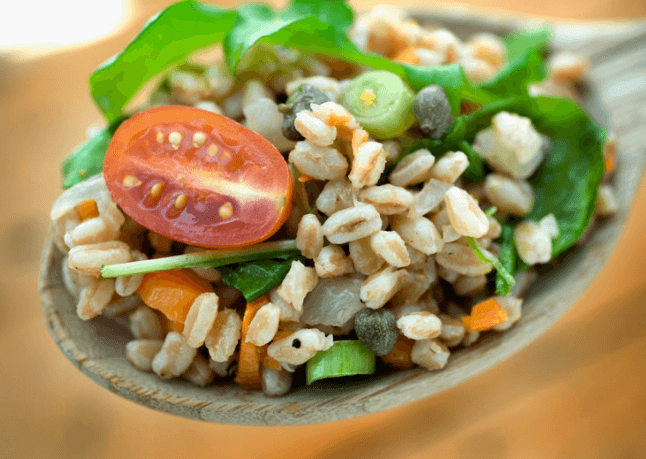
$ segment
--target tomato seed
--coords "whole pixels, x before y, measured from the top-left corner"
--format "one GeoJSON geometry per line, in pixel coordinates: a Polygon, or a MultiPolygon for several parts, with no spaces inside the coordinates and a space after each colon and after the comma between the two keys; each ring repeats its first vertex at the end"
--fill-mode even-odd
{"type": "Polygon", "coordinates": [[[141,181],[135,177],[131,175],[127,175],[123,180],[123,186],[128,188],[130,187],[137,186],[141,184],[141,181]]]}
{"type": "Polygon", "coordinates": [[[183,209],[186,205],[188,200],[188,195],[185,193],[178,196],[175,201],[175,208],[179,210],[183,209]]]}
{"type": "Polygon", "coordinates": [[[228,202],[226,203],[220,207],[218,212],[220,217],[225,220],[231,218],[233,214],[233,208],[232,203],[228,202]]]}
{"type": "Polygon", "coordinates": [[[150,193],[151,198],[155,199],[159,198],[162,192],[164,187],[164,183],[162,182],[158,182],[151,188],[150,193]]]}
{"type": "Polygon", "coordinates": [[[179,132],[175,131],[174,131],[169,134],[169,141],[174,149],[178,149],[180,144],[183,139],[183,134],[179,132]]]}
{"type": "Polygon", "coordinates": [[[161,132],[157,132],[156,136],[156,140],[159,144],[163,144],[164,140],[164,134],[161,132]]]}
{"type": "Polygon", "coordinates": [[[202,146],[206,143],[207,137],[205,133],[201,132],[196,132],[193,136],[193,146],[197,148],[202,146]]]}
{"type": "Polygon", "coordinates": [[[213,156],[218,153],[218,148],[215,144],[211,144],[207,149],[207,154],[212,157],[213,156]]]}

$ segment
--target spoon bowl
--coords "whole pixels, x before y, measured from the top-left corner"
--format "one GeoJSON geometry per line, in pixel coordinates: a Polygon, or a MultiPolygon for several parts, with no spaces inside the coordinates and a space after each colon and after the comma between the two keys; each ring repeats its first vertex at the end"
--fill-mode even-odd
{"type": "MultiPolygon", "coordinates": [[[[117,394],[144,406],[185,417],[226,424],[289,425],[325,422],[355,417],[396,407],[428,397],[462,383],[508,358],[538,338],[571,306],[592,281],[611,254],[625,225],[633,199],[642,177],[646,160],[643,133],[646,128],[643,105],[646,100],[646,53],[645,23],[553,24],[555,49],[570,49],[590,58],[589,88],[584,107],[597,122],[614,130],[619,140],[618,165],[615,181],[619,210],[613,218],[600,223],[585,244],[567,252],[533,284],[527,293],[521,320],[507,332],[487,334],[471,347],[453,351],[448,364],[441,372],[430,372],[419,368],[403,371],[393,371],[365,379],[348,381],[321,381],[309,386],[300,386],[281,398],[269,398],[259,391],[246,391],[231,382],[216,383],[203,389],[183,380],[162,381],[155,374],[138,371],[125,358],[125,344],[133,338],[124,320],[101,316],[86,322],[77,317],[74,300],[65,288],[60,267],[64,255],[56,247],[50,232],[42,255],[39,286],[45,322],[56,343],[74,365],[99,384],[117,394]]],[[[440,23],[459,35],[465,36],[477,32],[505,33],[517,28],[536,26],[539,22],[460,8],[439,9],[430,14],[426,11],[412,13],[422,23],[440,23]]]]}

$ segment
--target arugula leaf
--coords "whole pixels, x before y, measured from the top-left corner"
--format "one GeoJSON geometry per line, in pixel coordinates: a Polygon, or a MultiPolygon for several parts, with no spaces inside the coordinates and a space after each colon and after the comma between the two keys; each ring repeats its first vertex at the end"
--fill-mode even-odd
{"type": "Polygon", "coordinates": [[[278,14],[266,5],[248,5],[240,8],[234,27],[225,39],[224,46],[227,63],[232,72],[235,72],[242,58],[256,43],[269,43],[337,59],[358,65],[392,72],[405,79],[415,91],[436,83],[444,88],[452,108],[454,114],[459,113],[460,101],[465,98],[482,105],[498,99],[486,91],[475,87],[468,80],[461,66],[456,64],[433,67],[423,67],[397,63],[381,55],[361,50],[348,38],[346,31],[350,24],[351,10],[343,1],[314,2],[310,0],[295,0],[287,11],[278,14]],[[306,13],[313,15],[301,16],[306,13]]]}
{"type": "Polygon", "coordinates": [[[275,12],[270,6],[262,4],[244,5],[238,9],[238,14],[233,27],[225,39],[224,46],[227,63],[231,71],[235,73],[242,57],[247,53],[252,46],[261,41],[266,43],[283,44],[294,34],[305,32],[316,36],[318,31],[331,30],[333,34],[345,37],[347,29],[351,26],[354,16],[352,9],[342,0],[321,1],[303,0],[293,0],[287,9],[280,13],[275,12]]]}
{"type": "Polygon", "coordinates": [[[484,160],[479,155],[474,152],[470,144],[465,141],[461,141],[458,145],[460,149],[467,157],[469,161],[469,165],[465,171],[461,176],[467,182],[471,182],[473,183],[481,181],[485,179],[484,160]]]}
{"type": "Polygon", "coordinates": [[[480,89],[473,86],[468,79],[462,67],[458,64],[454,64],[432,67],[426,67],[414,66],[403,64],[394,64],[400,66],[404,70],[404,75],[408,82],[414,90],[418,91],[429,85],[438,85],[443,88],[448,98],[454,115],[460,113],[460,104],[461,100],[465,99],[482,104],[494,101],[496,99],[480,89]]]}
{"type": "Polygon", "coordinates": [[[172,65],[183,62],[191,52],[222,41],[233,25],[236,17],[236,12],[191,0],[185,0],[170,6],[150,19],[134,40],[121,52],[100,66],[90,77],[90,90],[95,101],[110,122],[114,121],[120,116],[125,105],[147,81],[172,65]]]}
{"type": "MultiPolygon", "coordinates": [[[[599,184],[604,171],[603,154],[603,142],[606,136],[605,130],[593,122],[584,111],[572,101],[545,97],[523,97],[493,103],[472,114],[465,116],[465,127],[467,134],[467,140],[471,141],[480,130],[490,126],[492,116],[503,110],[530,118],[537,130],[548,136],[552,142],[552,147],[545,160],[529,180],[535,193],[536,199],[533,209],[526,218],[537,221],[551,213],[556,217],[560,234],[553,242],[552,256],[556,256],[573,245],[581,236],[587,227],[594,211],[599,184]]],[[[512,272],[517,272],[528,267],[520,262],[512,272]]],[[[513,232],[508,231],[502,241],[513,240],[513,232]]]]}
{"type": "Polygon", "coordinates": [[[352,25],[354,18],[354,12],[345,0],[328,0],[324,1],[318,0],[292,0],[286,11],[281,15],[283,19],[287,20],[309,16],[315,16],[325,23],[330,25],[340,32],[346,33],[352,25]]]}
{"type": "Polygon", "coordinates": [[[304,262],[305,260],[302,256],[298,255],[281,260],[268,259],[249,262],[244,264],[223,266],[219,268],[222,275],[223,283],[228,286],[234,287],[241,291],[248,302],[252,301],[256,299],[281,283],[289,271],[293,261],[299,261],[304,262]]]}
{"type": "Polygon", "coordinates": [[[504,39],[508,55],[508,64],[491,79],[478,86],[481,89],[486,91],[497,98],[505,98],[516,95],[523,96],[528,94],[528,84],[546,78],[546,67],[542,53],[551,40],[551,30],[544,27],[537,29],[520,30],[507,35],[504,39]]]}
{"type": "Polygon", "coordinates": [[[63,188],[69,188],[101,172],[108,147],[114,133],[121,123],[128,118],[124,117],[118,119],[78,147],[65,159],[62,165],[63,188]]]}
{"type": "Polygon", "coordinates": [[[387,183],[387,177],[394,168],[403,158],[416,151],[423,148],[428,149],[438,159],[449,151],[462,151],[467,155],[470,164],[466,171],[462,174],[461,178],[468,182],[478,182],[483,180],[485,176],[484,163],[483,159],[474,152],[470,144],[464,140],[466,135],[465,126],[465,116],[458,116],[454,121],[451,129],[443,139],[437,140],[426,138],[413,138],[409,136],[404,136],[399,139],[399,143],[402,151],[396,160],[388,164],[385,171],[380,178],[381,184],[387,183]]]}
{"type": "Polygon", "coordinates": [[[469,246],[481,261],[485,263],[491,263],[497,271],[496,290],[497,295],[504,296],[511,294],[511,288],[515,283],[515,281],[509,270],[502,264],[498,258],[487,256],[475,238],[472,237],[464,236],[469,246]]]}
{"type": "MultiPolygon", "coordinates": [[[[505,272],[510,274],[516,272],[516,266],[517,256],[513,238],[513,227],[505,223],[501,223],[502,229],[500,240],[500,248],[498,254],[498,258],[503,267],[505,272]]],[[[500,293],[502,292],[511,291],[507,289],[510,287],[508,277],[499,269],[496,276],[496,291],[498,295],[505,295],[509,293],[500,293]]]]}

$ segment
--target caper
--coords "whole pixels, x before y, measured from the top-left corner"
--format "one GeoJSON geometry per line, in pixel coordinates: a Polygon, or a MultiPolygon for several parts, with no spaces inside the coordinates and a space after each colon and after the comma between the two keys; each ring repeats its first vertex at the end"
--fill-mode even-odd
{"type": "Polygon", "coordinates": [[[380,356],[388,354],[394,346],[397,340],[399,333],[396,324],[396,316],[388,309],[381,308],[376,310],[368,309],[363,310],[356,314],[354,320],[354,328],[358,338],[376,355],[380,356]]]}
{"type": "Polygon", "coordinates": [[[295,129],[294,122],[299,111],[311,109],[311,104],[321,104],[331,100],[320,90],[312,85],[304,83],[297,88],[289,97],[285,103],[279,106],[280,111],[285,114],[282,128],[283,134],[286,138],[295,141],[303,140],[305,138],[295,129]]]}
{"type": "Polygon", "coordinates": [[[421,128],[425,135],[437,140],[444,136],[450,129],[454,119],[451,115],[451,108],[447,97],[444,91],[440,86],[434,85],[430,85],[419,91],[413,104],[413,112],[415,116],[420,123],[421,128]]]}

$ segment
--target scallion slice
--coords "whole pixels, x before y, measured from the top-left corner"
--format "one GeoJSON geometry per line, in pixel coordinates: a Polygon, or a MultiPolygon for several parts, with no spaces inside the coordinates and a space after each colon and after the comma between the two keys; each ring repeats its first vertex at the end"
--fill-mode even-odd
{"type": "Polygon", "coordinates": [[[381,70],[366,72],[354,79],[347,87],[342,97],[342,105],[355,116],[365,130],[377,139],[387,139],[403,135],[406,131],[416,120],[413,114],[412,106],[416,96],[407,84],[397,75],[391,72],[381,70]]]}
{"type": "Polygon", "coordinates": [[[306,381],[308,385],[316,381],[329,378],[357,375],[363,375],[374,374],[376,367],[376,361],[375,354],[371,351],[359,340],[344,340],[340,341],[336,341],[331,348],[325,351],[320,351],[306,363],[306,381]]]}
{"type": "Polygon", "coordinates": [[[108,278],[138,274],[174,270],[195,267],[200,268],[217,267],[256,260],[292,256],[299,253],[294,239],[276,241],[261,243],[254,246],[234,249],[227,249],[209,250],[168,257],[110,265],[102,265],[101,270],[102,277],[108,278]]]}

